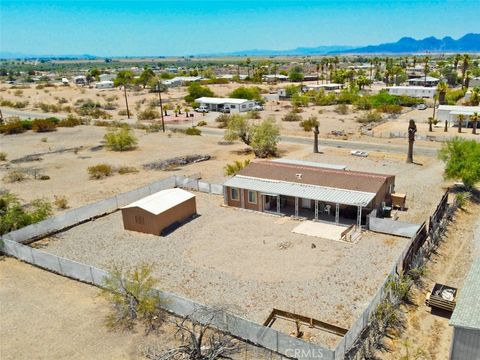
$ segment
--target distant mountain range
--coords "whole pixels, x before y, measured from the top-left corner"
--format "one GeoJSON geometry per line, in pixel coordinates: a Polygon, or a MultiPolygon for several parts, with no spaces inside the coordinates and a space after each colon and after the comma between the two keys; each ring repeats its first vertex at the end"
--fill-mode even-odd
{"type": "MultiPolygon", "coordinates": [[[[480,52],[480,33],[469,33],[456,40],[448,36],[441,39],[430,37],[418,40],[410,37],[403,37],[399,41],[392,43],[386,43],[378,45],[370,45],[363,47],[356,47],[344,45],[321,46],[315,47],[300,47],[289,50],[267,50],[257,49],[220,53],[198,54],[194,56],[203,57],[238,56],[300,56],[323,55],[350,54],[394,54],[437,53],[476,52],[480,52]]],[[[94,55],[44,55],[26,54],[0,51],[0,59],[83,59],[92,60],[102,58],[94,55]]]]}

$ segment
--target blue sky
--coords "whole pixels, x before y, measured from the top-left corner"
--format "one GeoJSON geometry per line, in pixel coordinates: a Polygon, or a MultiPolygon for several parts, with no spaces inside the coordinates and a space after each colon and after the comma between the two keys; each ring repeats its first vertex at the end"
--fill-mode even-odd
{"type": "Polygon", "coordinates": [[[430,36],[442,37],[448,35],[457,38],[469,32],[479,32],[479,0],[437,1],[360,0],[332,1],[273,0],[243,1],[184,0],[156,1],[83,1],[67,0],[45,1],[36,0],[18,1],[0,0],[0,50],[4,52],[17,52],[29,54],[90,54],[102,56],[181,55],[227,52],[250,49],[273,49],[278,50],[325,45],[352,45],[356,46],[395,41],[404,36],[419,38],[430,36]]]}

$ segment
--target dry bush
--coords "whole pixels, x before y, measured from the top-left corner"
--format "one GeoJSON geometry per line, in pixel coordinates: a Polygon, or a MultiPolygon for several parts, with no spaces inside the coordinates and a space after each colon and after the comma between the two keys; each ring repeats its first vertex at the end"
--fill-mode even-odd
{"type": "Polygon", "coordinates": [[[357,122],[364,124],[379,122],[383,120],[383,116],[378,112],[377,112],[370,111],[365,113],[356,119],[357,122]]]}
{"type": "Polygon", "coordinates": [[[156,110],[152,108],[148,108],[143,111],[138,112],[138,114],[137,116],[139,120],[152,120],[160,117],[160,113],[156,110]]]}
{"type": "Polygon", "coordinates": [[[67,198],[63,195],[58,195],[60,196],[54,195],[54,204],[57,208],[58,209],[67,209],[68,207],[68,202],[67,198]]]}
{"type": "Polygon", "coordinates": [[[124,175],[122,174],[137,173],[138,171],[138,169],[134,167],[128,166],[120,166],[117,170],[119,174],[124,175]]]}
{"type": "Polygon", "coordinates": [[[3,181],[7,183],[10,183],[21,182],[27,179],[27,175],[23,172],[18,170],[13,170],[9,172],[3,177],[3,181]]]}
{"type": "Polygon", "coordinates": [[[91,179],[101,179],[105,177],[110,176],[113,174],[113,170],[112,166],[108,164],[102,163],[103,164],[98,164],[93,166],[89,166],[87,170],[89,174],[91,179]]]}
{"type": "Polygon", "coordinates": [[[7,161],[7,153],[5,152],[0,152],[0,161],[7,161]]]}
{"type": "Polygon", "coordinates": [[[348,114],[348,110],[349,110],[347,105],[345,104],[338,104],[335,108],[335,110],[334,111],[339,114],[344,115],[348,114]]]}
{"type": "Polygon", "coordinates": [[[126,128],[118,128],[109,131],[104,137],[106,142],[106,147],[113,151],[127,151],[133,149],[136,145],[138,141],[134,134],[130,130],[126,128]]]}
{"type": "Polygon", "coordinates": [[[36,132],[49,132],[56,131],[56,127],[55,123],[47,119],[35,119],[32,123],[32,129],[36,132]]]}
{"type": "Polygon", "coordinates": [[[282,118],[282,121],[291,122],[297,122],[302,120],[302,117],[296,113],[292,111],[288,113],[282,118]]]}

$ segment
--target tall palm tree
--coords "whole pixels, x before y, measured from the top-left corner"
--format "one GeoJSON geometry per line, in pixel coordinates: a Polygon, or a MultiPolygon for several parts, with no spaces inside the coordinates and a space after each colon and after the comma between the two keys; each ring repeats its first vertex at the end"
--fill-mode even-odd
{"type": "Polygon", "coordinates": [[[426,87],[426,79],[428,74],[430,70],[429,62],[430,58],[427,56],[425,57],[424,70],[424,84],[426,87]]]}
{"type": "Polygon", "coordinates": [[[462,58],[463,59],[462,66],[462,70],[461,68],[462,74],[462,88],[466,87],[465,86],[465,82],[466,78],[465,77],[470,64],[470,59],[471,59],[469,54],[464,54],[462,58]]]}
{"type": "Polygon", "coordinates": [[[134,79],[134,75],[131,71],[127,70],[123,70],[118,73],[117,76],[114,81],[114,85],[117,86],[123,86],[127,113],[127,118],[130,119],[130,114],[127,95],[127,86],[131,84],[132,83],[134,79]]]}
{"type": "Polygon", "coordinates": [[[446,94],[448,90],[448,86],[444,81],[440,81],[437,86],[437,90],[438,94],[439,104],[441,105],[445,104],[445,100],[446,94]]]}
{"type": "Polygon", "coordinates": [[[478,112],[474,112],[473,115],[470,116],[470,120],[472,121],[472,134],[476,134],[477,124],[480,118],[480,116],[478,112]]]}
{"type": "Polygon", "coordinates": [[[320,64],[318,63],[316,63],[316,68],[317,80],[317,84],[319,84],[319,78],[320,64]]]}
{"type": "Polygon", "coordinates": [[[250,69],[251,59],[249,58],[247,58],[245,62],[247,67],[248,78],[250,78],[250,69]]]}
{"type": "Polygon", "coordinates": [[[460,54],[456,54],[453,60],[453,64],[455,72],[457,72],[458,64],[462,59],[462,55],[460,54]]]}
{"type": "Polygon", "coordinates": [[[465,115],[461,114],[459,114],[458,116],[457,114],[458,124],[458,133],[461,133],[462,132],[462,128],[463,122],[465,119],[465,115]]]}

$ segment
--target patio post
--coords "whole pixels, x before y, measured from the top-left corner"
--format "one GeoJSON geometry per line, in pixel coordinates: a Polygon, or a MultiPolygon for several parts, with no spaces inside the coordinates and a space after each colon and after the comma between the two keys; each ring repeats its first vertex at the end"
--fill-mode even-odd
{"type": "Polygon", "coordinates": [[[338,224],[339,222],[339,204],[337,203],[336,202],[335,218],[335,223],[338,224]]]}
{"type": "Polygon", "coordinates": [[[245,189],[240,189],[241,203],[241,207],[244,208],[245,208],[244,190],[245,189]]]}
{"type": "Polygon", "coordinates": [[[277,195],[277,213],[280,214],[280,195],[277,195]]]}
{"type": "Polygon", "coordinates": [[[295,217],[298,217],[299,212],[298,197],[295,197],[295,217]]]}
{"type": "Polygon", "coordinates": [[[361,228],[361,221],[362,207],[360,206],[358,206],[357,217],[357,228],[361,228]]]}
{"type": "Polygon", "coordinates": [[[315,200],[315,221],[318,221],[318,200],[315,200]]]}

